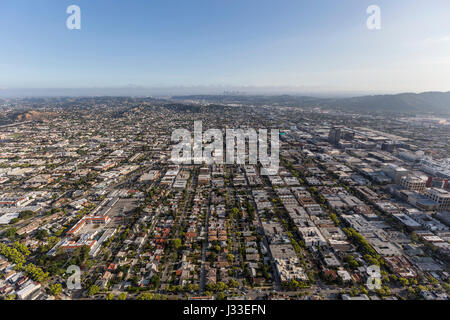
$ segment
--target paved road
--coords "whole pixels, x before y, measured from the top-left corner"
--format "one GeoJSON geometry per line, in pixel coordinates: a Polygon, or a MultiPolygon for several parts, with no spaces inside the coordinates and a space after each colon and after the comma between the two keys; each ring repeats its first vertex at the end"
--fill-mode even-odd
{"type": "Polygon", "coordinates": [[[206,253],[208,245],[208,241],[209,219],[211,210],[210,209],[212,192],[211,185],[208,197],[208,208],[206,217],[205,222],[205,239],[202,248],[201,272],[200,282],[199,285],[199,289],[200,293],[203,293],[205,288],[206,282],[206,270],[205,266],[207,262],[206,261],[206,253]]]}

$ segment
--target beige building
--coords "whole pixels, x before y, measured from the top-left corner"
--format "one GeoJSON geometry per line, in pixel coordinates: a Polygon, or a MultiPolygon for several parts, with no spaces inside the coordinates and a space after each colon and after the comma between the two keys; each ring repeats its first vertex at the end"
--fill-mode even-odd
{"type": "Polygon", "coordinates": [[[409,175],[407,176],[403,176],[400,180],[400,185],[404,188],[411,191],[415,191],[422,192],[425,190],[426,186],[426,181],[424,180],[419,177],[409,175]]]}

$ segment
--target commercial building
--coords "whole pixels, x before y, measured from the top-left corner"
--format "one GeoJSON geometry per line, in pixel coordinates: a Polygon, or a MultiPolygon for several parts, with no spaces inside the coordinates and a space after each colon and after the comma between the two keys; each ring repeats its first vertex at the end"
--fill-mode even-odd
{"type": "Polygon", "coordinates": [[[425,190],[427,182],[419,177],[418,177],[410,175],[406,176],[403,176],[400,180],[400,185],[404,188],[408,190],[421,192],[425,190]]]}
{"type": "Polygon", "coordinates": [[[391,163],[389,163],[384,167],[382,171],[390,178],[396,183],[399,184],[401,181],[402,177],[406,176],[408,174],[408,170],[404,168],[391,163]]]}
{"type": "Polygon", "coordinates": [[[439,209],[442,210],[450,210],[450,193],[447,191],[443,189],[437,188],[430,188],[425,190],[427,191],[425,192],[426,196],[435,201],[439,203],[439,209]]]}

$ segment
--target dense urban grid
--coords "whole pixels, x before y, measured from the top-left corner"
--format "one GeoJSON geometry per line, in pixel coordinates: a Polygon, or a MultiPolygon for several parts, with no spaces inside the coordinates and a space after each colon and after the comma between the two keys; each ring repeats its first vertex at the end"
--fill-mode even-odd
{"type": "Polygon", "coordinates": [[[210,102],[200,97],[176,97],[165,99],[119,97],[12,99],[2,101],[0,125],[0,297],[7,300],[100,299],[114,300],[205,299],[231,300],[304,299],[448,299],[450,255],[449,117],[361,112],[317,106],[304,106],[268,100],[261,103],[246,97],[229,98],[210,102]],[[171,160],[172,132],[182,127],[192,132],[195,121],[201,120],[204,128],[280,129],[280,167],[276,175],[261,175],[261,164],[174,164],[171,160]],[[378,266],[380,274],[370,274],[378,266]]]}

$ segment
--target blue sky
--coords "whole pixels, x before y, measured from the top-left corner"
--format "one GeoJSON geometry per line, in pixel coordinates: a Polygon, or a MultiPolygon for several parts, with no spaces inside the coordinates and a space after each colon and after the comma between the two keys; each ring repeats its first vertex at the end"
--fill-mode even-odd
{"type": "Polygon", "coordinates": [[[269,87],[290,88],[300,91],[347,91],[380,92],[450,90],[450,0],[332,0],[176,0],[69,0],[1,0],[0,5],[0,88],[62,88],[139,86],[154,87],[177,86],[269,87]],[[67,30],[66,25],[66,8],[73,3],[81,7],[82,30],[67,30]],[[371,31],[366,28],[367,8],[371,3],[381,7],[381,30],[371,31]]]}

